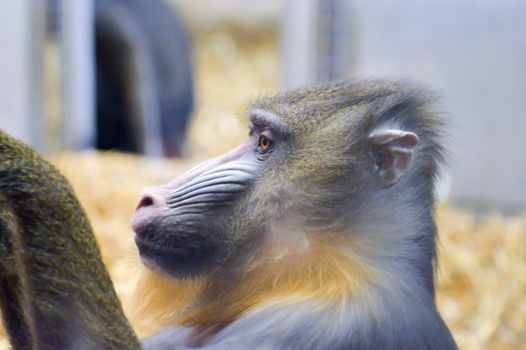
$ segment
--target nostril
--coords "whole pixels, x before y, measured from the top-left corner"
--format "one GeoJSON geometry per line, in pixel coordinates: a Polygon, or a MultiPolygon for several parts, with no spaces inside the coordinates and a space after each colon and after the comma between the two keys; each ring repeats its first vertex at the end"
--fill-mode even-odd
{"type": "Polygon", "coordinates": [[[140,200],[137,206],[137,209],[144,207],[151,206],[154,204],[154,201],[152,197],[148,196],[143,196],[140,200]]]}
{"type": "Polygon", "coordinates": [[[136,210],[141,209],[139,208],[154,207],[161,207],[165,204],[164,197],[164,196],[152,190],[145,190],[142,194],[140,199],[137,205],[136,210]]]}

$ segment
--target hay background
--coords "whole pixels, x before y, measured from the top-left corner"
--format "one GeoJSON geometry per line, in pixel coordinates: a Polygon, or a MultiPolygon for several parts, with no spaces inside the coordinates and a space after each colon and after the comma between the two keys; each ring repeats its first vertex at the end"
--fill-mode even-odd
{"type": "MultiPolygon", "coordinates": [[[[165,183],[202,159],[223,152],[242,140],[247,133],[242,115],[246,102],[257,94],[276,91],[278,74],[278,47],[273,32],[241,32],[234,28],[224,28],[194,34],[194,55],[197,77],[197,112],[190,128],[186,161],[153,160],[125,154],[88,152],[79,154],[61,153],[50,157],[72,183],[93,224],[104,258],[126,310],[132,309],[129,300],[138,270],[138,264],[129,219],[141,188],[145,186],[165,183]]],[[[440,234],[438,288],[437,298],[440,310],[462,349],[526,349],[526,231],[526,215],[505,218],[498,214],[474,215],[443,204],[438,207],[438,222],[440,234]]],[[[147,325],[134,324],[141,335],[146,333],[147,325]]],[[[0,349],[7,348],[6,340],[1,339],[0,349]]]]}

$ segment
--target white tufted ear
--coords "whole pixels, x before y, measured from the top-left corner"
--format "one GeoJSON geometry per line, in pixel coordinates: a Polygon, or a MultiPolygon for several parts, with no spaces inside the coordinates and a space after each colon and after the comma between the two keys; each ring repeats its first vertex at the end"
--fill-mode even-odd
{"type": "Polygon", "coordinates": [[[411,160],[413,150],[420,139],[415,133],[401,130],[392,129],[374,130],[369,136],[369,143],[376,160],[375,172],[384,183],[385,186],[390,186],[397,182],[403,175],[408,168],[411,160]]]}

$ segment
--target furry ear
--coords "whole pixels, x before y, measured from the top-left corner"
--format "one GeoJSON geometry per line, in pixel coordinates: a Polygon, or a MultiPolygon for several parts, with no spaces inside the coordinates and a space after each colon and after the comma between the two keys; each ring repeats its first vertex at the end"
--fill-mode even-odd
{"type": "Polygon", "coordinates": [[[403,175],[409,167],[413,150],[420,139],[415,133],[401,130],[392,129],[374,130],[369,136],[368,140],[375,159],[375,172],[382,182],[385,187],[395,184],[403,175]]]}

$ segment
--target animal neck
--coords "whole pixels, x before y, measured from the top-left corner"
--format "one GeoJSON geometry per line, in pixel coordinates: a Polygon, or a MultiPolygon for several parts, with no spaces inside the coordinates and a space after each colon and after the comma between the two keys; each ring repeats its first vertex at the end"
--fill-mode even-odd
{"type": "Polygon", "coordinates": [[[171,278],[145,268],[141,267],[133,295],[128,301],[131,321],[140,336],[146,336],[151,335],[170,325],[176,324],[179,317],[197,303],[198,298],[207,283],[205,279],[197,279],[179,280],[171,278]]]}
{"type": "Polygon", "coordinates": [[[192,341],[193,346],[203,344],[217,332],[242,315],[270,307],[277,303],[299,303],[307,301],[313,301],[322,308],[329,308],[333,305],[342,305],[355,295],[364,292],[363,288],[367,285],[367,267],[362,265],[358,260],[337,248],[336,242],[331,242],[318,235],[312,235],[309,239],[308,248],[301,252],[276,255],[276,259],[268,258],[274,255],[267,250],[262,251],[262,259],[248,263],[248,268],[237,271],[226,279],[223,274],[220,279],[210,278],[194,306],[181,313],[177,323],[193,328],[195,332],[192,341]]]}
{"type": "Polygon", "coordinates": [[[424,292],[434,298],[434,285],[436,249],[436,225],[434,219],[434,203],[431,185],[425,183],[425,187],[416,187],[408,191],[409,186],[401,187],[393,187],[379,192],[364,202],[359,212],[349,226],[349,243],[348,248],[370,267],[376,276],[375,280],[388,285],[392,288],[406,284],[416,284],[424,287],[424,292]]]}

